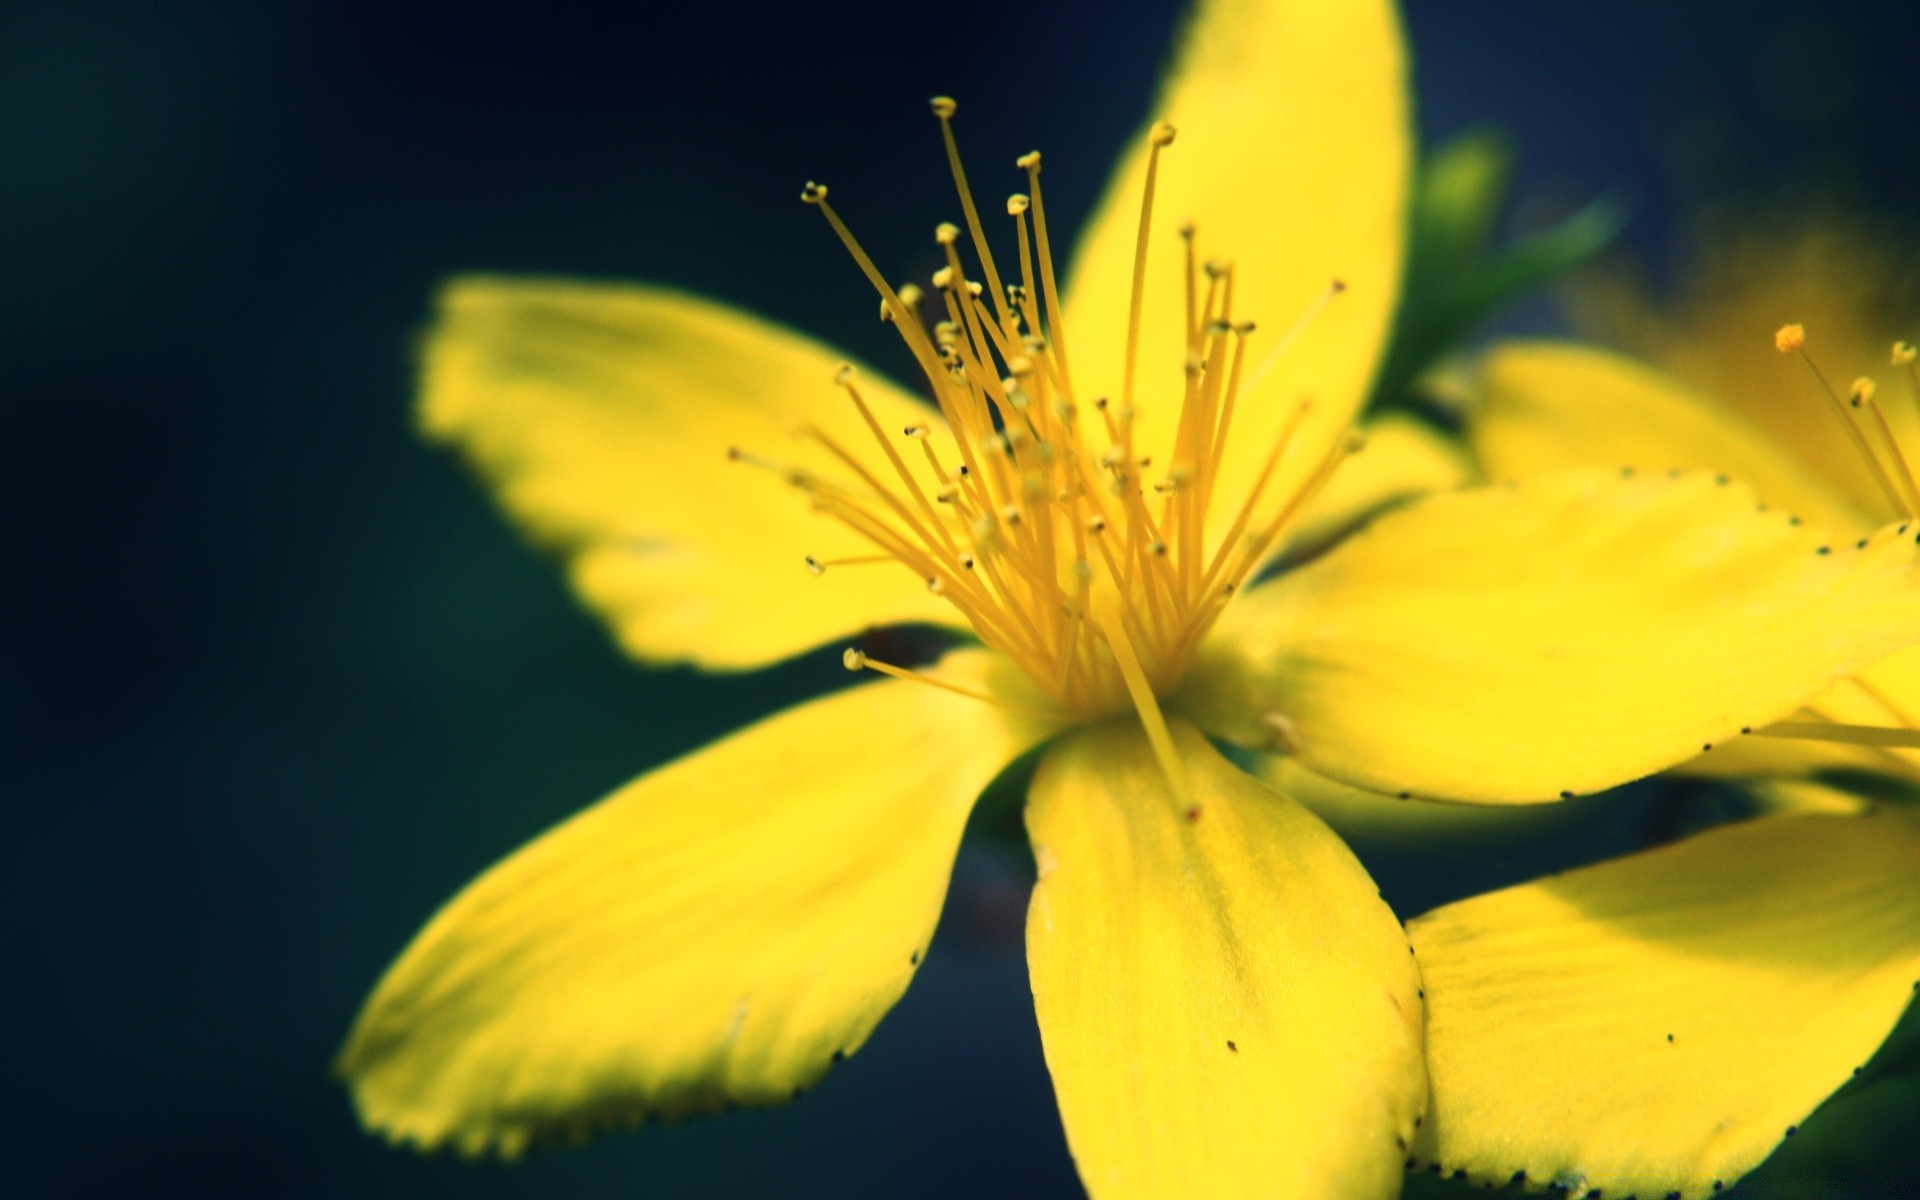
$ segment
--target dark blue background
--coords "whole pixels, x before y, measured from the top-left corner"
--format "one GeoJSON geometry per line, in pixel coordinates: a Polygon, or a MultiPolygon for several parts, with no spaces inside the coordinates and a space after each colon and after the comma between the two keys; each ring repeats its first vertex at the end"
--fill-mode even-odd
{"type": "MultiPolygon", "coordinates": [[[[8,820],[0,848],[7,1038],[0,1192],[57,1196],[1076,1195],[1039,1054],[1018,943],[1019,862],[970,850],[941,939],[911,993],[862,1054],[797,1107],[627,1136],[506,1169],[395,1153],[359,1133],[325,1067],[366,987],[434,906],[495,857],[632,774],[844,676],[826,656],[742,680],[642,671],[626,664],[455,465],[409,432],[410,345],[436,279],[472,267],[670,280],[776,316],[884,363],[893,352],[860,280],[795,192],[805,178],[826,179],[882,264],[931,265],[930,227],[952,210],[926,96],[955,93],[979,186],[1030,145],[1048,151],[1049,204],[1063,225],[1086,212],[1122,140],[1143,118],[1177,5],[1073,3],[479,6],[409,2],[143,5],[18,0],[0,8],[0,757],[8,820]]],[[[1612,189],[1637,204],[1630,244],[1657,257],[1683,196],[1813,177],[1849,177],[1880,205],[1917,212],[1913,10],[1902,3],[1419,3],[1409,4],[1422,125],[1430,139],[1493,121],[1522,147],[1522,197],[1553,205],[1612,189]]],[[[1389,895],[1417,908],[1440,886],[1422,860],[1374,849],[1389,895]]]]}

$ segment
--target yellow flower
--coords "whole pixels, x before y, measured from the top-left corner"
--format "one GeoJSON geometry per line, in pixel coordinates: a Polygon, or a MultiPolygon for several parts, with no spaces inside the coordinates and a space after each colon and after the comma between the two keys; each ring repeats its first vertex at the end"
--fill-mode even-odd
{"type": "Polygon", "coordinates": [[[1346,846],[1303,808],[1234,768],[1203,734],[1294,752],[1308,768],[1386,792],[1497,803],[1540,802],[1661,769],[1739,725],[1781,717],[1837,676],[1920,637],[1913,547],[1902,538],[1838,560],[1709,477],[1621,481],[1607,473],[1408,505],[1325,547],[1384,501],[1453,473],[1444,452],[1403,424],[1336,473],[1389,320],[1401,261],[1410,139],[1399,28],[1388,3],[1204,2],[1161,101],[1166,117],[1130,154],[1080,245],[1072,278],[1055,280],[1037,155],[1024,157],[995,259],[952,141],[952,102],[935,101],[965,221],[936,232],[948,261],[928,291],[893,286],[866,258],[822,186],[804,195],[845,241],[922,372],[938,411],[805,339],[707,301],[657,289],[474,278],[449,287],[427,347],[423,417],[430,434],[461,446],[637,658],[727,670],[759,666],[874,624],[941,623],[973,640],[924,671],[849,651],[848,666],[899,676],[802,705],[640,778],[489,870],[431,921],[370,997],[339,1061],[365,1122],[399,1141],[505,1154],[606,1126],[787,1100],[857,1048],[910,981],[933,929],[970,804],[1007,763],[1042,743],[1026,810],[1040,876],[1029,913],[1028,954],[1039,1024],[1073,1156],[1095,1196],[1392,1196],[1426,1099],[1418,974],[1402,929],[1346,846]],[[1779,625],[1808,610],[1850,633],[1809,655],[1779,625]]]}
{"type": "MultiPolygon", "coordinates": [[[[1829,768],[1880,772],[1912,787],[1920,696],[1920,654],[1910,649],[1865,665],[1786,722],[1758,731],[1796,738],[1738,738],[1683,765],[1684,771],[1737,777],[1762,788],[1785,811],[1708,832],[1676,845],[1445,907],[1409,924],[1428,989],[1432,1108],[1415,1157],[1493,1184],[1524,1176],[1580,1194],[1698,1197],[1732,1186],[1869,1059],[1906,1008],[1920,980],[1920,811],[1910,802],[1874,804],[1808,777],[1829,768]]],[[[1822,560],[1841,561],[1920,536],[1920,502],[1907,453],[1920,429],[1920,383],[1892,322],[1920,318],[1920,294],[1896,292],[1897,259],[1869,248],[1856,228],[1820,222],[1715,242],[1707,270],[1672,311],[1645,314],[1627,328],[1675,374],[1588,345],[1532,342],[1503,345],[1489,355],[1469,438],[1490,478],[1524,480],[1599,465],[1663,477],[1668,471],[1719,473],[1752,485],[1755,507],[1814,532],[1822,560]],[[1837,388],[1827,353],[1865,342],[1909,393],[1894,405],[1870,377],[1837,388]],[[1783,316],[1819,314],[1776,329],[1783,316]]],[[[1810,594],[1791,631],[1809,655],[1853,634],[1853,615],[1810,594]]]]}

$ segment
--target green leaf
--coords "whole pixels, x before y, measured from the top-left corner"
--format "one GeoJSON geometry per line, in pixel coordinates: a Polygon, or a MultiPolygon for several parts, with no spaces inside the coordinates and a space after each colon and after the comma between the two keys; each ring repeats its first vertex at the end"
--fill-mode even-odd
{"type": "Polygon", "coordinates": [[[1459,136],[1433,153],[1421,169],[1411,222],[1411,242],[1401,304],[1386,359],[1376,381],[1371,409],[1404,408],[1446,423],[1446,414],[1434,412],[1415,393],[1415,382],[1509,304],[1592,257],[1612,241],[1624,224],[1624,208],[1612,199],[1599,199],[1548,229],[1502,249],[1493,246],[1493,231],[1507,201],[1514,154],[1504,136],[1486,130],[1459,136]]]}

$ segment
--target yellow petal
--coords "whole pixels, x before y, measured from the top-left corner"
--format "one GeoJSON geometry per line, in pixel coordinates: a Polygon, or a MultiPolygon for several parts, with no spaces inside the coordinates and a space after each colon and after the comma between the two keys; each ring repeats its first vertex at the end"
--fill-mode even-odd
{"type": "Polygon", "coordinates": [[[1073,1156],[1095,1200],[1168,1197],[1390,1197],[1397,1194],[1407,1144],[1424,1103],[1417,976],[1400,926],[1346,846],[1312,815],[1232,767],[1188,725],[1175,728],[1192,796],[1176,799],[1138,726],[1118,722],[1086,732],[1049,752],[1033,783],[1027,818],[1040,873],[1027,921],[1029,965],[1043,1043],[1073,1156]]]}
{"type": "Polygon", "coordinates": [[[1747,788],[1763,813],[1783,815],[1858,815],[1872,808],[1872,801],[1856,793],[1814,781],[1794,778],[1778,778],[1754,781],[1747,788]]]}
{"type": "Polygon", "coordinates": [[[1365,428],[1365,442],[1357,453],[1348,456],[1289,532],[1281,557],[1288,558],[1317,551],[1387,507],[1429,493],[1457,488],[1466,482],[1472,470],[1460,445],[1425,423],[1402,416],[1390,414],[1373,420],[1365,428]]]}
{"type": "MultiPolygon", "coordinates": [[[[1173,122],[1179,136],[1164,152],[1156,190],[1138,363],[1138,444],[1165,464],[1169,458],[1185,376],[1185,265],[1177,228],[1189,218],[1196,224],[1198,255],[1234,263],[1233,319],[1254,319],[1244,391],[1219,478],[1218,494],[1236,501],[1255,475],[1287,411],[1306,394],[1318,405],[1299,443],[1321,447],[1353,418],[1368,389],[1397,299],[1412,159],[1405,53],[1394,7],[1383,0],[1201,0],[1152,116],[1173,122]],[[1284,333],[1338,278],[1349,286],[1279,360],[1265,361],[1284,333]]],[[[1146,165],[1144,138],[1122,162],[1077,249],[1067,303],[1068,351],[1081,395],[1121,397],[1134,259],[1146,165]]],[[[1314,451],[1293,457],[1303,470],[1314,451]]]]}
{"type": "MultiPolygon", "coordinates": [[[[1752,738],[1720,745],[1675,769],[1694,775],[1751,780],[1834,771],[1867,771],[1897,776],[1911,782],[1920,781],[1920,752],[1905,749],[1800,739],[1752,738]]],[[[1909,647],[1860,670],[1811,700],[1801,718],[1869,726],[1920,727],[1920,647],[1909,647]]]]}
{"type": "Polygon", "coordinates": [[[1713,831],[1673,846],[1447,906],[1410,924],[1426,985],[1433,1108],[1416,1154],[1489,1183],[1505,1183],[1523,1170],[1532,1185],[1562,1184],[1573,1195],[1708,1197],[1751,1169],[1873,1054],[1908,1004],[1920,973],[1920,828],[1913,813],[1890,811],[1867,817],[1774,817],[1713,831]]]}
{"type": "Polygon", "coordinates": [[[1912,531],[1889,526],[1862,547],[1833,544],[1775,511],[1759,512],[1750,491],[1703,474],[1626,478],[1577,471],[1517,485],[1432,497],[1386,515],[1324,557],[1249,594],[1227,611],[1207,660],[1190,677],[1181,701],[1211,729],[1247,744],[1290,743],[1310,769],[1374,790],[1489,803],[1529,802],[1595,791],[1674,765],[1715,744],[1787,716],[1836,679],[1920,639],[1920,574],[1912,531]]]}
{"type": "MultiPolygon", "coordinates": [[[[1727,474],[1752,486],[1762,501],[1841,535],[1865,533],[1875,523],[1782,446],[1731,410],[1697,394],[1653,368],[1610,352],[1573,343],[1515,342],[1496,349],[1485,362],[1482,400],[1469,431],[1473,445],[1489,479],[1527,478],[1568,467],[1634,467],[1646,472],[1689,467],[1727,474]]],[[[1811,394],[1804,409],[1808,423],[1827,417],[1811,394]]],[[[1771,350],[1756,341],[1756,354],[1771,350]]]]}
{"type": "MultiPolygon", "coordinates": [[[[828,347],[709,301],[662,289],[555,280],[476,278],[455,279],[443,292],[425,350],[421,423],[430,437],[457,445],[492,484],[502,505],[538,542],[564,556],[577,591],[610,623],[624,648],[642,660],[738,669],[764,665],[873,624],[916,621],[956,623],[957,615],[907,569],[888,563],[807,574],[804,558],[874,553],[836,522],[813,514],[805,498],[774,475],[728,459],[733,446],[789,461],[803,448],[791,434],[796,421],[812,421],[854,443],[870,438],[834,376],[837,360],[828,347]]],[[[876,375],[858,377],[884,428],[929,422],[929,413],[876,375]]]]}
{"type": "MultiPolygon", "coordinates": [[[[366,1124],[401,1142],[514,1155],[529,1144],[642,1120],[784,1101],[819,1079],[835,1059],[858,1048],[907,985],[933,930],[971,801],[994,774],[1044,732],[1008,721],[1003,710],[916,683],[889,682],[856,688],[791,710],[640,778],[524,847],[469,885],[433,919],[385,975],[362,1012],[338,1063],[366,1124]]],[[[976,683],[988,669],[978,651],[950,657],[946,669],[976,683]]]]}
{"type": "Polygon", "coordinates": [[[1248,769],[1267,786],[1299,802],[1343,837],[1377,839],[1394,845],[1417,846],[1423,851],[1442,844],[1470,841],[1483,851],[1491,839],[1519,837],[1553,827],[1568,810],[1565,806],[1493,806],[1405,800],[1333,780],[1309,770],[1295,758],[1286,755],[1254,754],[1248,769]]]}

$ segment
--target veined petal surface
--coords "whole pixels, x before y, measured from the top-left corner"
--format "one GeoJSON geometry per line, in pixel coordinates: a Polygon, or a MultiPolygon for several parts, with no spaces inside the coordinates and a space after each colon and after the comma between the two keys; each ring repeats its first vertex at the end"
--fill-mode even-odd
{"type": "Polygon", "coordinates": [[[1417,975],[1401,927],[1347,847],[1313,815],[1235,769],[1188,725],[1175,728],[1192,795],[1177,799],[1138,726],[1118,721],[1074,736],[1048,753],[1032,786],[1027,818],[1040,870],[1027,921],[1029,963],[1041,1034],[1072,1153],[1095,1200],[1174,1196],[1371,1198],[1397,1195],[1406,1149],[1425,1098],[1417,975]]]}
{"type": "Polygon", "coordinates": [[[1711,831],[1678,844],[1443,907],[1409,925],[1426,983],[1433,1108],[1416,1149],[1417,1157],[1494,1185],[1517,1178],[1583,1195],[1704,1198],[1733,1185],[1872,1055],[1908,1005],[1920,975],[1920,825],[1910,810],[1869,815],[1773,817],[1711,831]]]}
{"type": "MultiPolygon", "coordinates": [[[[1483,395],[1468,432],[1488,479],[1519,479],[1575,467],[1632,468],[1651,472],[1679,468],[1724,473],[1751,486],[1762,501],[1842,536],[1867,531],[1876,523],[1783,447],[1732,409],[1711,402],[1654,368],[1608,351],[1574,343],[1514,342],[1497,347],[1484,361],[1483,395]]],[[[1810,423],[1828,417],[1809,396],[1805,416],[1810,423]]],[[[1771,348],[1756,344],[1756,353],[1772,354],[1771,348]]]]}
{"type": "MultiPolygon", "coordinates": [[[[530,1143],[583,1135],[603,1126],[784,1101],[818,1080],[838,1057],[856,1050],[906,987],[933,932],[960,837],[974,798],[997,771],[1046,732],[985,703],[909,681],[857,687],[785,712],[642,777],[522,848],[476,880],[439,912],[386,974],[365,1007],[338,1062],[365,1123],[399,1142],[514,1155],[530,1143]]],[[[982,652],[960,652],[942,667],[976,687],[989,669],[982,652]]]]}
{"type": "Polygon", "coordinates": [[[1776,511],[1761,511],[1747,488],[1706,474],[1621,478],[1617,473],[1569,472],[1523,483],[1428,498],[1387,514],[1329,554],[1242,597],[1221,619],[1209,657],[1187,681],[1182,700],[1205,726],[1249,745],[1290,745],[1312,770],[1380,792],[1489,803],[1522,803],[1599,790],[1672,766],[1715,744],[1787,716],[1837,679],[1920,639],[1920,555],[1912,530],[1889,526],[1860,545],[1834,542],[1776,511]]]}
{"type": "MultiPolygon", "coordinates": [[[[1185,374],[1185,259],[1176,228],[1191,219],[1200,258],[1233,262],[1233,320],[1255,320],[1244,389],[1219,471],[1217,518],[1222,526],[1255,476],[1287,413],[1306,395],[1317,403],[1279,482],[1296,477],[1358,412],[1382,351],[1399,288],[1413,155],[1406,54],[1394,5],[1381,0],[1199,0],[1151,117],[1172,122],[1179,133],[1160,163],[1148,257],[1137,373],[1138,444],[1162,464],[1169,463],[1185,374]],[[1269,360],[1268,353],[1336,278],[1348,286],[1282,356],[1269,360]]],[[[1076,251],[1067,299],[1068,349],[1077,387],[1084,396],[1122,397],[1128,316],[1147,153],[1143,142],[1124,157],[1076,251]]]]}
{"type": "MultiPolygon", "coordinates": [[[[468,277],[447,284],[425,344],[420,420],[428,436],[457,446],[493,487],[501,504],[536,541],[563,556],[578,594],[610,623],[624,649],[643,661],[739,670],[765,665],[875,624],[923,621],[954,625],[958,615],[904,567],[889,563],[808,576],[803,558],[871,554],[874,550],[836,522],[814,514],[805,498],[772,474],[728,458],[733,447],[784,461],[807,449],[792,435],[797,422],[812,422],[852,445],[871,437],[834,377],[838,359],[828,347],[720,304],[668,289],[559,280],[468,277]]],[[[859,386],[885,428],[937,423],[937,417],[878,376],[862,373],[859,386]]]]}

